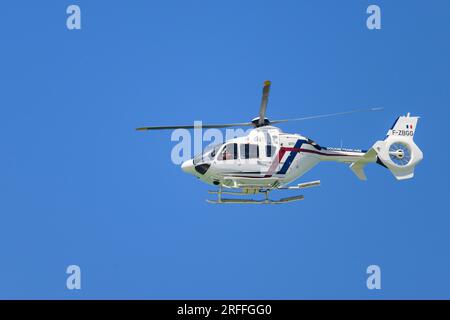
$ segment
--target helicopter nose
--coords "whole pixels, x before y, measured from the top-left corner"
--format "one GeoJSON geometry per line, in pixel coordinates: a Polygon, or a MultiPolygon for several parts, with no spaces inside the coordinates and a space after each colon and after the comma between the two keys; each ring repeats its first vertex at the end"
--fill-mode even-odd
{"type": "Polygon", "coordinates": [[[193,161],[191,158],[190,160],[184,161],[181,166],[182,170],[187,173],[192,174],[194,174],[194,166],[193,161]]]}

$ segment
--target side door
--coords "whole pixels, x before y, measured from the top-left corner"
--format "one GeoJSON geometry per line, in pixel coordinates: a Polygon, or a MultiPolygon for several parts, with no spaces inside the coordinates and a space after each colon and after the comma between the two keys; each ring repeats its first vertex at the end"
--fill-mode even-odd
{"type": "Polygon", "coordinates": [[[258,143],[240,143],[239,146],[239,155],[241,166],[241,171],[249,175],[258,175],[264,172],[261,168],[261,166],[259,162],[261,149],[258,143]]]}

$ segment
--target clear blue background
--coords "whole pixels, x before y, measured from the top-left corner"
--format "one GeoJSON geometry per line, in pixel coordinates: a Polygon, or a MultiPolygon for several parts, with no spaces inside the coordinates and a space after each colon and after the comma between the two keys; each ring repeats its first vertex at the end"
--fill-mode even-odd
{"type": "Polygon", "coordinates": [[[448,209],[449,147],[450,2],[446,0],[426,1],[171,1],[29,1],[3,1],[0,10],[0,57],[0,298],[301,298],[450,298],[450,213],[448,209]],[[383,112],[287,124],[282,127],[284,131],[301,133],[326,146],[367,148],[384,135],[397,116],[408,112],[421,116],[415,139],[425,155],[414,179],[398,183],[386,169],[374,165],[367,168],[368,182],[360,182],[344,164],[323,163],[303,177],[301,181],[322,179],[322,187],[304,191],[306,201],[279,206],[214,206],[206,203],[208,186],[183,173],[170,159],[170,132],[141,133],[133,130],[141,125],[247,121],[258,114],[262,81],[273,80],[268,116],[274,118],[303,116],[373,106],[386,108],[383,112]],[[373,32],[366,28],[366,7],[374,2],[382,9],[382,30],[373,32]],[[82,31],[69,31],[66,27],[66,7],[78,3],[82,11],[82,31]],[[66,266],[76,264],[82,268],[82,291],[66,290],[66,266]],[[382,268],[382,291],[366,289],[366,268],[373,263],[382,268]]]}

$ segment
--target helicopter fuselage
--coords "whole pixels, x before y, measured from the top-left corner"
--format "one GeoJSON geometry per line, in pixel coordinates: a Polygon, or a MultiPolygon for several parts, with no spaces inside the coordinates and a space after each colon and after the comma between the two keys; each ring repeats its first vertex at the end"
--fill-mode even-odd
{"type": "Polygon", "coordinates": [[[299,178],[322,161],[334,161],[348,163],[356,162],[363,157],[367,151],[330,148],[322,147],[310,139],[298,134],[283,133],[279,128],[270,125],[253,129],[245,136],[231,139],[220,145],[207,147],[203,153],[183,163],[181,168],[187,173],[193,174],[205,183],[230,188],[255,189],[270,189],[284,186],[299,178]]]}

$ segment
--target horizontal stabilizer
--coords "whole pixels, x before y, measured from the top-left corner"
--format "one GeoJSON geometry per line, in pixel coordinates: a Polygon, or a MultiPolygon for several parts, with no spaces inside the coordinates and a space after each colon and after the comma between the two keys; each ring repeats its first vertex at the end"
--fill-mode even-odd
{"type": "Polygon", "coordinates": [[[367,178],[366,175],[364,171],[364,167],[370,162],[373,162],[376,157],[377,153],[376,152],[372,147],[370,150],[366,152],[362,158],[357,161],[352,163],[350,166],[350,168],[355,174],[359,179],[364,181],[368,179],[367,178]]]}
{"type": "Polygon", "coordinates": [[[359,179],[364,181],[367,180],[367,177],[364,171],[364,166],[365,168],[366,163],[359,163],[359,161],[357,162],[355,162],[350,165],[350,168],[355,174],[359,179]]]}

